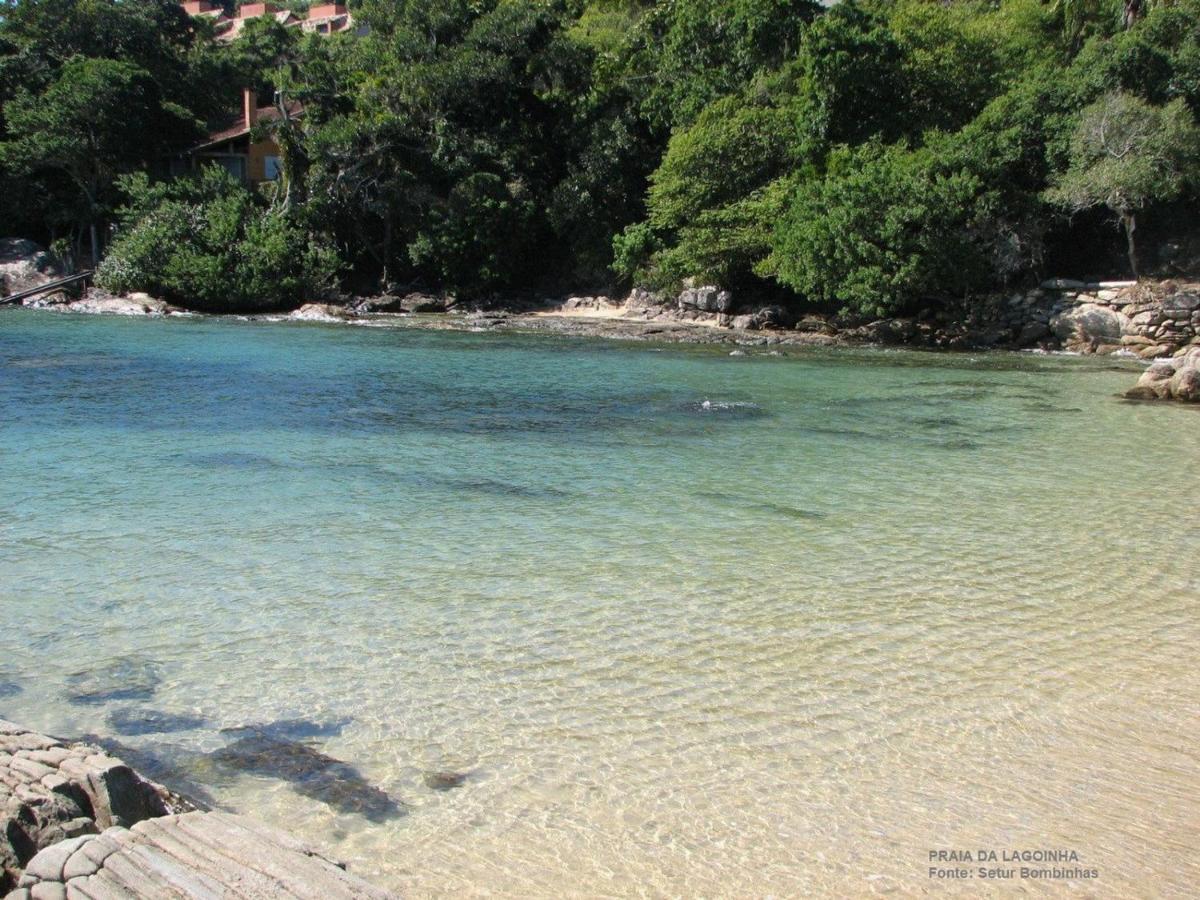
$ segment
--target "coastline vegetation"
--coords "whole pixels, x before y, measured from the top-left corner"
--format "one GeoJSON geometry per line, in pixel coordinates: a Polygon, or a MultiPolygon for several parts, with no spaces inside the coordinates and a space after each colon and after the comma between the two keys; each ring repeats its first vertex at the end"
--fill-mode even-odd
{"type": "Polygon", "coordinates": [[[997,290],[1056,267],[1121,276],[1128,264],[1155,267],[1158,247],[1195,243],[1200,177],[1200,1],[846,0],[825,8],[809,0],[358,0],[350,10],[366,33],[318,36],[283,27],[268,17],[250,21],[235,41],[214,42],[211,23],[165,0],[17,0],[0,12],[0,205],[12,231],[103,257],[99,283],[115,291],[144,290],[200,309],[262,308],[338,291],[367,292],[414,287],[482,298],[516,292],[677,286],[690,278],[799,305],[884,315],[997,290]],[[246,85],[304,111],[255,126],[281,146],[281,177],[257,190],[208,172],[165,181],[164,160],[183,154],[235,108],[246,85]]]}

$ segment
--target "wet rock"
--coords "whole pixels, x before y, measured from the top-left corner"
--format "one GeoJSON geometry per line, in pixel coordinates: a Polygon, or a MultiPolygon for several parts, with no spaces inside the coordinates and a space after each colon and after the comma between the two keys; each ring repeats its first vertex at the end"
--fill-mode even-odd
{"type": "Polygon", "coordinates": [[[160,669],[157,663],[141,657],[131,656],[119,659],[98,668],[77,672],[68,676],[66,696],[69,702],[76,705],[96,705],[118,700],[146,700],[153,697],[161,680],[160,669]]]}
{"type": "Polygon", "coordinates": [[[132,736],[193,730],[207,725],[207,720],[197,715],[165,712],[151,709],[118,709],[110,712],[107,717],[108,723],[116,733],[125,736],[132,736]]]}
{"type": "Polygon", "coordinates": [[[423,775],[423,780],[426,786],[437,791],[448,791],[461,786],[467,779],[468,773],[449,771],[425,771],[423,775]]]}
{"type": "Polygon", "coordinates": [[[368,783],[355,768],[302,743],[280,739],[261,733],[249,733],[211,754],[211,758],[220,765],[238,771],[287,781],[301,795],[320,801],[341,812],[360,814],[371,821],[379,822],[404,815],[406,811],[397,801],[378,788],[368,783]]]}
{"type": "Polygon", "coordinates": [[[214,781],[214,767],[205,754],[169,744],[158,744],[133,747],[107,737],[89,734],[81,736],[81,741],[100,747],[107,753],[124,761],[142,775],[168,792],[170,805],[177,811],[191,809],[212,809],[218,804],[200,780],[214,781]]]}

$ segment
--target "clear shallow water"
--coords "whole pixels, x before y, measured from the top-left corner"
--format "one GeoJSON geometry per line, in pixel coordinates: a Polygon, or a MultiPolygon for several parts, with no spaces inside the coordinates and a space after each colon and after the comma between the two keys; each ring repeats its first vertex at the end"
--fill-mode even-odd
{"type": "Polygon", "coordinates": [[[57,734],[105,733],[147,709],[184,716],[172,732],[118,738],[171,761],[216,801],[320,840],[360,873],[413,896],[758,896],[977,893],[986,886],[929,881],[929,849],[1071,847],[1098,882],[1010,884],[1035,895],[1189,896],[1200,874],[1200,670],[1195,663],[1200,629],[1200,421],[1195,410],[1117,401],[1133,372],[1110,362],[1008,355],[962,356],[815,351],[784,358],[546,338],[200,320],[149,321],[0,312],[0,714],[57,734]],[[231,743],[220,728],[299,717],[326,726],[308,741],[402,803],[405,815],[363,817],[265,774],[229,774],[202,757],[231,743]],[[69,703],[115,664],[133,696],[69,703]],[[463,786],[439,792],[424,781],[428,770],[469,772],[463,786]]]}

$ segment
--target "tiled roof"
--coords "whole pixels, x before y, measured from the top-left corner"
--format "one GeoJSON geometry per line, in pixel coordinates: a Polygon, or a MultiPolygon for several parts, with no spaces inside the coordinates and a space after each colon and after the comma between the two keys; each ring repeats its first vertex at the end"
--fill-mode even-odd
{"type": "MultiPolygon", "coordinates": [[[[201,150],[251,134],[252,127],[246,124],[244,117],[239,116],[237,120],[225,128],[217,131],[211,132],[203,142],[195,147],[194,150],[201,150]]],[[[280,116],[279,111],[274,105],[266,107],[260,107],[256,113],[256,122],[267,122],[277,120],[280,116]]],[[[303,114],[303,105],[297,101],[291,101],[286,105],[290,116],[294,117],[303,114]]]]}

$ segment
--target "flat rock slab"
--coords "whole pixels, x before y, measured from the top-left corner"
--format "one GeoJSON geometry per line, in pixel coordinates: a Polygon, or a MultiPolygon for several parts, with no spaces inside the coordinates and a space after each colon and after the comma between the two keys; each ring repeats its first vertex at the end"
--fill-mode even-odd
{"type": "Polygon", "coordinates": [[[394,896],[345,871],[344,867],[294,838],[249,819],[227,813],[197,811],[145,820],[129,828],[113,827],[98,835],[86,835],[59,843],[38,853],[28,864],[17,889],[8,894],[7,900],[36,900],[53,897],[92,900],[226,898],[340,900],[354,898],[381,900],[394,896]]]}
{"type": "Polygon", "coordinates": [[[12,888],[28,861],[41,851],[68,840],[113,826],[129,826],[148,817],[188,811],[194,808],[188,801],[139,776],[122,761],[107,755],[99,747],[40,734],[0,719],[0,893],[12,888]]]}

